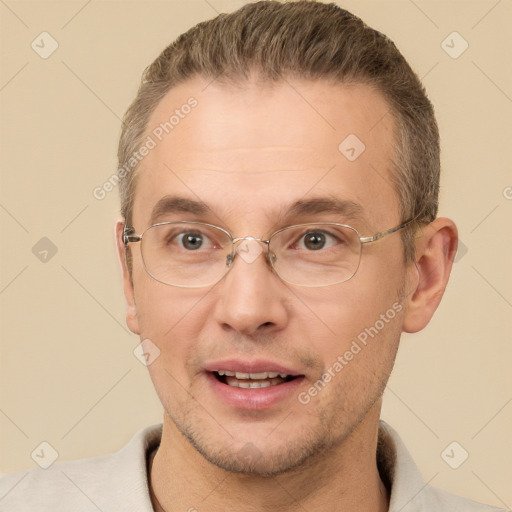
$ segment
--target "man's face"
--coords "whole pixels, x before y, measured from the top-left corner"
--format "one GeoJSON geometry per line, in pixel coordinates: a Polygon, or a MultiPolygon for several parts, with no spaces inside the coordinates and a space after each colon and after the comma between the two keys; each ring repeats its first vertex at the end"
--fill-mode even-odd
{"type": "MultiPolygon", "coordinates": [[[[206,459],[227,470],[268,474],[288,470],[343,442],[365,418],[378,419],[381,396],[394,361],[399,339],[404,306],[402,294],[407,278],[399,233],[364,247],[359,270],[351,280],[334,286],[302,287],[283,282],[266,262],[266,247],[261,255],[250,263],[238,254],[230,271],[217,284],[204,288],[178,288],[157,282],[145,272],[138,245],[132,243],[135,316],[129,317],[130,328],[159,347],[160,355],[148,368],[166,413],[169,429],[173,424],[206,459]],[[244,389],[221,382],[212,370],[245,371],[249,368],[259,373],[284,367],[295,379],[261,389],[244,389]]],[[[155,221],[199,221],[221,226],[235,237],[251,236],[266,239],[275,231],[288,225],[312,222],[337,222],[352,225],[364,237],[400,224],[398,205],[390,177],[394,125],[383,96],[364,85],[331,85],[326,82],[289,80],[272,85],[250,83],[236,87],[196,79],[172,89],[157,107],[149,122],[147,136],[193,96],[199,102],[142,161],[137,183],[132,226],[140,234],[155,221]],[[293,217],[286,215],[292,203],[326,197],[357,203],[362,208],[359,217],[322,211],[293,217]],[[207,204],[209,213],[165,212],[151,222],[153,207],[165,196],[178,196],[207,204]],[[354,160],[360,147],[337,148],[352,133],[365,144],[365,150],[354,160]]]]}

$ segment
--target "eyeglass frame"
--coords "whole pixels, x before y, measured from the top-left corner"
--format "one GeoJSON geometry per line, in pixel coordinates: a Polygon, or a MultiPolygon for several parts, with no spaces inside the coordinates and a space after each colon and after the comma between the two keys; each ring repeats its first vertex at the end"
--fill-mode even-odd
{"type": "MultiPolygon", "coordinates": [[[[250,237],[241,237],[233,238],[230,232],[219,226],[207,223],[195,221],[185,221],[163,222],[154,224],[148,227],[140,234],[134,235],[135,228],[124,225],[122,239],[126,249],[129,243],[135,243],[142,242],[143,236],[149,229],[163,225],[180,224],[198,224],[218,229],[226,234],[230,240],[233,248],[231,254],[232,258],[229,260],[228,269],[215,283],[205,285],[191,286],[170,284],[159,280],[148,271],[146,264],[143,257],[144,267],[149,276],[156,281],[168,286],[172,286],[186,288],[196,288],[212,286],[220,281],[229,271],[236,255],[235,244],[243,240],[250,240],[267,244],[267,254],[266,259],[281,280],[297,286],[306,287],[313,287],[332,286],[335,284],[341,284],[350,280],[355,276],[359,268],[364,244],[372,243],[381,239],[406,227],[420,216],[416,216],[403,223],[387,230],[378,232],[371,236],[362,237],[358,230],[351,226],[345,224],[332,222],[316,222],[299,224],[287,226],[274,232],[265,240],[260,238],[250,237]],[[343,227],[350,229],[356,233],[360,243],[360,251],[358,264],[354,272],[349,278],[339,282],[328,285],[321,285],[311,286],[292,283],[281,277],[278,270],[274,266],[274,262],[270,256],[269,245],[272,238],[276,235],[283,231],[293,228],[314,225],[327,225],[343,227]]],[[[141,256],[142,254],[142,245],[141,247],[141,256]]]]}

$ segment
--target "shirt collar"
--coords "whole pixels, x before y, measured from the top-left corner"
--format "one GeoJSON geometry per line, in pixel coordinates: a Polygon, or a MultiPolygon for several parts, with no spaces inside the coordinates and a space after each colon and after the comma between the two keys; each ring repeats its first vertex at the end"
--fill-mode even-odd
{"type": "MultiPolygon", "coordinates": [[[[377,452],[377,463],[381,478],[388,489],[390,496],[389,512],[412,512],[436,510],[439,505],[440,492],[435,490],[424,480],[418,468],[398,434],[391,426],[381,420],[379,424],[379,430],[377,452]]],[[[144,487],[144,503],[140,503],[140,508],[132,510],[152,511],[148,482],[148,463],[150,455],[159,446],[162,433],[162,424],[157,424],[139,431],[129,444],[119,454],[125,453],[126,463],[125,468],[133,467],[133,459],[136,458],[136,473],[131,475],[132,484],[136,487],[140,488],[144,487]]],[[[468,509],[470,503],[475,503],[461,498],[452,497],[457,500],[463,500],[463,505],[468,509]]],[[[484,510],[499,510],[490,507],[484,510]]]]}

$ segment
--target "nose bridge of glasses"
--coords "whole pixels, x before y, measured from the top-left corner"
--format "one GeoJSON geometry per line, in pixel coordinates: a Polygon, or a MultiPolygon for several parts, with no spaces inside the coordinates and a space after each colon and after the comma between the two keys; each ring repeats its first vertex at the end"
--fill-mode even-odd
{"type": "Polygon", "coordinates": [[[234,245],[244,240],[249,240],[257,242],[262,242],[267,244],[268,245],[269,240],[265,240],[260,238],[250,237],[240,237],[236,238],[233,238],[232,241],[234,245]]]}
{"type": "MultiPolygon", "coordinates": [[[[270,240],[265,240],[260,238],[252,237],[239,237],[232,240],[234,250],[233,252],[237,254],[247,263],[253,263],[260,255],[263,251],[261,243],[268,245],[270,240]]],[[[231,263],[233,261],[234,255],[232,258],[228,258],[228,263],[231,263]]]]}

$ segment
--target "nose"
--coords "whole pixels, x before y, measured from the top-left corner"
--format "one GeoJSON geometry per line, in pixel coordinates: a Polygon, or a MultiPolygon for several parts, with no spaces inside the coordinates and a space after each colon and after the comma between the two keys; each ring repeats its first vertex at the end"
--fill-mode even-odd
{"type": "Polygon", "coordinates": [[[225,330],[232,330],[248,336],[253,335],[260,331],[281,330],[288,322],[289,313],[286,308],[288,292],[286,287],[274,271],[266,258],[267,252],[266,245],[254,239],[247,239],[236,245],[236,255],[231,264],[231,269],[215,287],[217,295],[214,317],[217,323],[225,330]]]}

